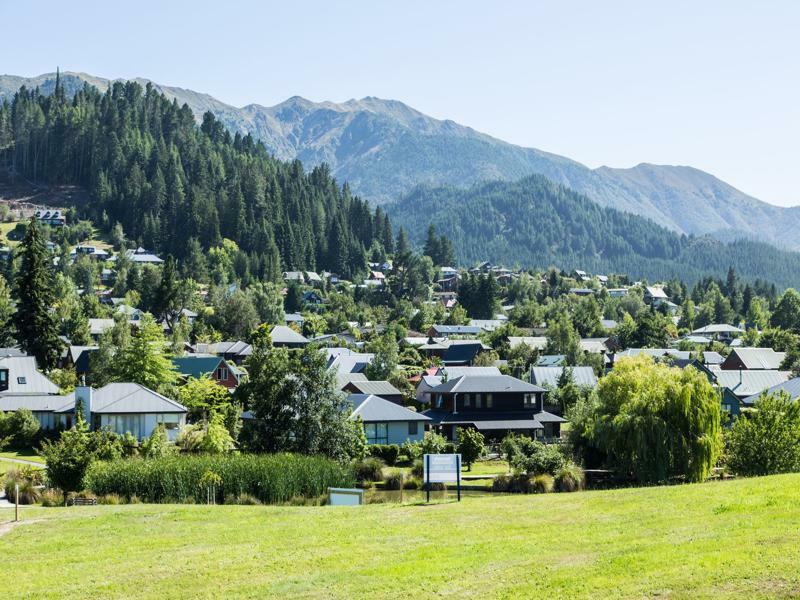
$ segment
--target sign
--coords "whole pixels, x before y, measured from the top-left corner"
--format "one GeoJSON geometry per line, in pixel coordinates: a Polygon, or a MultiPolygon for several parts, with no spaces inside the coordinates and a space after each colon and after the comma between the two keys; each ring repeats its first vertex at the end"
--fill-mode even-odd
{"type": "Polygon", "coordinates": [[[332,488],[328,487],[329,505],[334,506],[355,506],[364,504],[364,489],[332,488]]]}
{"type": "Polygon", "coordinates": [[[424,454],[424,478],[428,502],[430,499],[430,483],[457,483],[458,499],[460,501],[461,492],[460,488],[461,474],[461,454],[424,454]]]}

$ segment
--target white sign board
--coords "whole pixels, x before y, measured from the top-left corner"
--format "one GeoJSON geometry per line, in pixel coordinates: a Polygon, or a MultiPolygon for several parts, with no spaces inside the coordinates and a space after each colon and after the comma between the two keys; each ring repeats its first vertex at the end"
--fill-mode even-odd
{"type": "Polygon", "coordinates": [[[460,482],[460,476],[461,458],[460,454],[424,454],[424,481],[427,483],[434,483],[441,482],[445,483],[460,482]]]}
{"type": "Polygon", "coordinates": [[[351,506],[362,505],[364,502],[364,490],[360,489],[338,488],[328,488],[329,498],[329,505],[334,506],[351,506]]]}

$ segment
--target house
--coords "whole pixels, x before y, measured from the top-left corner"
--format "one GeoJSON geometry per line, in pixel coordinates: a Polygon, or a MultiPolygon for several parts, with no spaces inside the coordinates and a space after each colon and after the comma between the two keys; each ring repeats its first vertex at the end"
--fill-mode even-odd
{"type": "Polygon", "coordinates": [[[771,388],[787,382],[791,378],[791,373],[787,371],[769,370],[716,370],[711,372],[710,380],[722,393],[722,410],[733,416],[739,415],[744,400],[771,388]]]}
{"type": "Polygon", "coordinates": [[[446,338],[452,335],[475,336],[482,332],[481,327],[473,325],[432,325],[428,331],[428,335],[433,338],[438,337],[442,337],[446,338]]]}
{"type": "Polygon", "coordinates": [[[608,332],[614,330],[618,325],[618,321],[611,319],[601,319],[600,324],[603,329],[608,332]]]}
{"type": "Polygon", "coordinates": [[[588,273],[584,271],[583,270],[575,269],[572,274],[572,277],[580,281],[588,281],[592,278],[588,275],[588,273]]]}
{"type": "Polygon", "coordinates": [[[652,286],[646,286],[643,297],[645,304],[649,305],[654,304],[658,307],[661,302],[668,301],[669,299],[662,287],[652,286]]]}
{"type": "Polygon", "coordinates": [[[301,348],[309,344],[309,340],[289,327],[284,325],[275,325],[270,332],[270,336],[273,346],[278,347],[297,348],[301,348]]]}
{"type": "Polygon", "coordinates": [[[284,322],[286,326],[293,324],[293,323],[301,329],[304,323],[304,319],[301,314],[297,313],[284,313],[284,322]]]}
{"type": "Polygon", "coordinates": [[[498,376],[502,374],[497,366],[475,367],[447,366],[436,368],[433,373],[427,373],[423,374],[415,391],[415,397],[416,401],[424,404],[432,401],[431,391],[443,382],[466,375],[481,376],[498,376]]]}
{"type": "Polygon", "coordinates": [[[560,438],[560,425],[565,419],[543,411],[545,389],[507,375],[493,376],[474,376],[466,375],[441,383],[432,390],[432,406],[423,413],[431,418],[431,426],[451,440],[455,440],[458,427],[475,427],[491,440],[499,440],[510,432],[524,433],[533,437],[560,438]]]}
{"type": "Polygon", "coordinates": [[[690,360],[693,354],[689,351],[682,351],[674,349],[662,348],[630,348],[614,355],[615,361],[621,358],[628,357],[633,357],[641,355],[646,355],[654,359],[665,359],[690,360]]]}
{"type": "Polygon", "coordinates": [[[335,373],[336,380],[338,388],[343,389],[350,381],[366,381],[367,378],[364,372],[367,366],[371,363],[374,358],[374,354],[368,353],[361,353],[355,352],[347,348],[326,348],[327,362],[327,369],[335,373]]]}
{"type": "Polygon", "coordinates": [[[198,379],[206,376],[220,385],[230,390],[235,389],[241,382],[245,373],[234,364],[219,356],[213,355],[188,355],[171,358],[176,370],[185,379],[191,377],[198,379]]]}
{"type": "Polygon", "coordinates": [[[308,283],[312,285],[320,285],[323,283],[323,279],[318,273],[311,271],[305,273],[305,278],[308,283]]]}
{"type": "Polygon", "coordinates": [[[403,394],[393,385],[387,381],[369,381],[365,379],[354,379],[345,384],[342,388],[343,391],[361,395],[372,395],[377,396],[395,404],[402,405],[404,400],[403,394]]]}
{"type": "Polygon", "coordinates": [[[305,283],[305,278],[303,272],[299,271],[289,271],[287,272],[283,272],[282,276],[285,281],[290,282],[295,282],[301,284],[305,283]]]}
{"type": "Polygon", "coordinates": [[[96,246],[83,244],[84,245],[78,245],[71,251],[70,256],[74,260],[79,256],[87,256],[96,260],[105,260],[109,258],[109,253],[105,250],[96,246]]]}
{"type": "Polygon", "coordinates": [[[445,340],[446,348],[441,358],[444,364],[448,366],[471,366],[473,362],[480,352],[490,348],[478,340],[445,340]]]}
{"type": "Polygon", "coordinates": [[[607,290],[610,297],[615,298],[619,298],[624,297],[628,295],[628,288],[610,288],[607,290]]]}
{"type": "Polygon", "coordinates": [[[746,332],[744,330],[732,325],[726,324],[710,324],[692,331],[692,336],[700,336],[726,343],[746,332]]]}
{"type": "Polygon", "coordinates": [[[130,249],[125,251],[125,256],[134,263],[143,264],[150,264],[159,265],[163,263],[163,259],[139,246],[136,250],[130,249]]]}
{"type": "Polygon", "coordinates": [[[62,227],[66,225],[66,216],[61,210],[55,209],[45,209],[41,210],[35,210],[34,217],[42,223],[54,227],[62,227]]]}
{"type": "Polygon", "coordinates": [[[596,388],[598,381],[593,369],[587,366],[564,367],[560,366],[544,367],[533,366],[530,372],[530,382],[535,385],[552,389],[557,388],[565,368],[571,373],[571,379],[575,385],[596,388]]]}
{"type": "Polygon", "coordinates": [[[566,359],[566,355],[542,355],[537,359],[536,366],[542,367],[559,366],[563,364],[566,359]]]}
{"type": "Polygon", "coordinates": [[[372,394],[349,394],[348,401],[354,409],[349,419],[360,419],[363,423],[368,444],[403,444],[407,442],[423,441],[425,425],[430,422],[430,418],[372,394]]]}
{"type": "Polygon", "coordinates": [[[59,387],[37,369],[36,359],[31,356],[6,356],[0,359],[0,396],[35,395],[51,395],[60,393],[59,387]]]}
{"type": "Polygon", "coordinates": [[[732,350],[720,367],[723,370],[778,370],[785,358],[786,352],[776,352],[771,348],[748,348],[740,347],[732,350]]]}
{"type": "Polygon", "coordinates": [[[114,327],[115,323],[115,319],[105,318],[88,318],[89,323],[90,335],[96,342],[105,331],[114,327]]]}
{"type": "Polygon", "coordinates": [[[308,304],[319,305],[323,303],[321,296],[314,290],[304,292],[302,298],[304,303],[308,304]]]}
{"type": "Polygon", "coordinates": [[[594,290],[587,288],[570,288],[568,293],[578,296],[589,296],[595,294],[594,290]]]}
{"type": "Polygon", "coordinates": [[[63,358],[63,367],[73,368],[79,379],[82,376],[89,374],[90,370],[90,360],[91,354],[100,348],[97,346],[80,346],[70,345],[67,349],[63,358]]]}
{"type": "Polygon", "coordinates": [[[481,331],[488,332],[492,331],[507,324],[508,320],[504,315],[502,318],[488,319],[474,319],[470,320],[469,325],[471,327],[478,327],[481,331]]]}
{"type": "Polygon", "coordinates": [[[73,393],[66,395],[12,395],[0,397],[0,411],[13,411],[25,408],[31,411],[44,430],[53,430],[59,427],[72,427],[77,399],[82,403],[84,417],[91,429],[106,429],[122,435],[129,432],[140,440],[149,437],[158,425],[164,425],[169,441],[176,441],[179,430],[186,424],[186,407],[136,383],[112,383],[95,391],[87,386],[79,386],[73,393]]]}

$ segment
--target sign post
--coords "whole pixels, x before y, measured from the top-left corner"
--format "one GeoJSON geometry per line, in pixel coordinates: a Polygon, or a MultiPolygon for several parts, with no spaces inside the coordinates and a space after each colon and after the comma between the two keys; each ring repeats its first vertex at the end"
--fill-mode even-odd
{"type": "Polygon", "coordinates": [[[15,484],[15,522],[19,522],[19,484],[15,484]]]}
{"type": "Polygon", "coordinates": [[[461,454],[425,454],[424,459],[424,477],[426,488],[426,502],[430,502],[430,484],[439,482],[444,483],[457,483],[458,502],[461,496],[460,482],[461,483],[461,454]]]}

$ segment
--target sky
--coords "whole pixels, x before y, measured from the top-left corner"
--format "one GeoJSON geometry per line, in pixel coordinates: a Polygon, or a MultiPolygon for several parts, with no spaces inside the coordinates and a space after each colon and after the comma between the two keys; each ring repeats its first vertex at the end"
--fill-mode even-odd
{"type": "Polygon", "coordinates": [[[340,101],[367,96],[396,99],[434,117],[451,119],[509,142],[565,155],[590,166],[630,167],[642,162],[689,165],[708,171],[745,192],[776,205],[800,205],[800,1],[673,1],[669,2],[609,1],[381,1],[155,1],[117,2],[0,0],[2,34],[1,73],[30,76],[62,69],[111,78],[145,77],[156,82],[205,92],[236,106],[254,103],[270,106],[296,94],[315,101],[340,101]]]}

